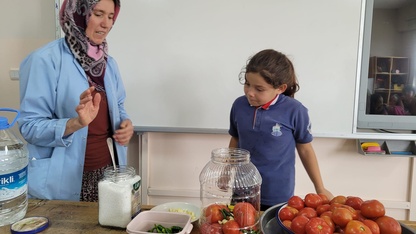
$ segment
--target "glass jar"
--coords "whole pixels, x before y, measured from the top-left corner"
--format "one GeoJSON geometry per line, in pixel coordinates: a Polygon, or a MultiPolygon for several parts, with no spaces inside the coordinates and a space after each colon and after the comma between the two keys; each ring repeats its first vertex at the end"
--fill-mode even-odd
{"type": "Polygon", "coordinates": [[[105,168],[103,178],[98,182],[99,210],[99,225],[125,228],[130,221],[141,211],[141,194],[140,190],[141,182],[141,177],[137,175],[133,167],[125,166],[116,166],[116,169],[113,166],[105,168]]]}
{"type": "Polygon", "coordinates": [[[28,151],[26,146],[10,129],[16,121],[19,115],[19,111],[7,108],[0,108],[0,111],[5,111],[16,112],[17,114],[15,118],[11,124],[8,124],[7,118],[0,116],[0,226],[11,224],[21,219],[26,215],[28,203],[27,202],[27,177],[28,155],[28,151]]]}
{"type": "Polygon", "coordinates": [[[260,192],[262,180],[261,176],[256,167],[250,162],[250,154],[247,150],[236,148],[221,148],[212,150],[211,159],[205,166],[201,172],[199,177],[200,183],[200,195],[202,212],[199,221],[200,227],[212,226],[209,228],[201,228],[201,234],[207,234],[212,232],[215,228],[215,226],[223,228],[238,227],[243,233],[258,232],[259,228],[260,210],[260,192]],[[226,227],[226,222],[230,222],[226,227]],[[220,227],[216,223],[221,225],[220,227]]]}

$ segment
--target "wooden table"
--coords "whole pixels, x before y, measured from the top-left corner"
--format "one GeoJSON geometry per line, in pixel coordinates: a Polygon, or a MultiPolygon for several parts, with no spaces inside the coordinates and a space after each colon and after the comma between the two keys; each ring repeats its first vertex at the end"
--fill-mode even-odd
{"type": "MultiPolygon", "coordinates": [[[[43,216],[49,218],[50,224],[48,228],[40,233],[45,234],[87,234],[91,233],[92,234],[106,234],[108,233],[113,234],[126,233],[126,229],[105,227],[100,226],[98,222],[98,203],[90,202],[78,202],[54,200],[43,200],[29,199],[29,202],[26,217],[37,216],[43,216]]],[[[401,221],[412,229],[416,230],[416,222],[410,221],[401,221]]],[[[0,233],[3,234],[10,233],[10,225],[0,227],[0,233]]],[[[191,234],[199,234],[198,228],[194,226],[191,234]]],[[[153,206],[143,205],[141,210],[148,210],[153,206]]]]}
{"type": "MultiPolygon", "coordinates": [[[[43,216],[48,218],[50,222],[48,228],[40,233],[53,233],[55,234],[60,233],[64,234],[91,233],[126,233],[125,229],[107,228],[101,227],[98,223],[98,203],[90,202],[77,202],[53,200],[39,200],[29,199],[29,202],[26,217],[37,216],[43,216]]],[[[0,233],[10,233],[10,225],[0,228],[0,233]]]]}

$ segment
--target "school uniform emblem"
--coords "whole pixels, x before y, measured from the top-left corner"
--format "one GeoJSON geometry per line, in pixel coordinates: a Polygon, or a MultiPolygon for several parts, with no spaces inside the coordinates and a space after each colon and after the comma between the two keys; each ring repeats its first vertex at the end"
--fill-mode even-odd
{"type": "Polygon", "coordinates": [[[277,124],[272,127],[272,132],[270,133],[274,136],[281,136],[282,134],[281,130],[281,126],[277,123],[275,123],[277,124]]]}

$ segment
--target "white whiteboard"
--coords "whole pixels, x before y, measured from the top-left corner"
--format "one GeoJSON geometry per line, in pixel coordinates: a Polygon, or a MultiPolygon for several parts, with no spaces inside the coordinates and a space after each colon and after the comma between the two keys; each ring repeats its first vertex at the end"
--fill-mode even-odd
{"type": "Polygon", "coordinates": [[[113,29],[108,36],[109,52],[118,62],[127,92],[126,107],[137,129],[168,128],[179,129],[188,128],[205,130],[214,129],[228,130],[230,109],[234,99],[243,94],[243,87],[238,80],[238,74],[250,56],[263,49],[272,48],[287,54],[293,60],[301,88],[296,96],[309,110],[314,134],[342,135],[352,133],[357,59],[359,43],[361,0],[334,1],[330,0],[191,0],[123,0],[121,11],[113,29]]]}

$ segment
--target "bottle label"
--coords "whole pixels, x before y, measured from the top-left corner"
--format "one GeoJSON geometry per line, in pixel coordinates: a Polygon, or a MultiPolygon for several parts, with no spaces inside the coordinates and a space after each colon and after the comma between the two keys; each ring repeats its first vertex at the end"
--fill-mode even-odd
{"type": "Polygon", "coordinates": [[[136,181],[138,182],[133,183],[132,196],[132,205],[131,210],[132,208],[132,218],[133,218],[138,214],[141,212],[141,194],[140,190],[141,184],[141,180],[136,181]]]}
{"type": "Polygon", "coordinates": [[[6,200],[11,199],[20,195],[26,192],[27,190],[27,166],[22,169],[13,173],[0,175],[0,200],[6,200]]]}

